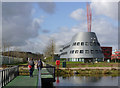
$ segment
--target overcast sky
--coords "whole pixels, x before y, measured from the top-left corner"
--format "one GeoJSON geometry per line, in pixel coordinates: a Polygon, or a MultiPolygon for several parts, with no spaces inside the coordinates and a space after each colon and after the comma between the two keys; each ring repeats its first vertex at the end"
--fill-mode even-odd
{"type": "MultiPolygon", "coordinates": [[[[86,6],[86,2],[44,2],[46,3],[40,2],[36,3],[30,2],[3,2],[2,5],[2,30],[3,44],[7,43],[12,46],[12,48],[16,47],[20,49],[20,50],[34,52],[43,52],[44,48],[51,38],[55,38],[54,39],[57,45],[62,45],[68,43],[76,33],[81,32],[87,32],[86,6]]],[[[91,31],[96,33],[98,39],[102,47],[103,46],[108,46],[113,47],[113,50],[117,49],[118,43],[118,3],[116,2],[103,2],[104,0],[99,1],[101,2],[94,2],[94,0],[91,0],[90,4],[92,11],[92,26],[91,31]]]]}

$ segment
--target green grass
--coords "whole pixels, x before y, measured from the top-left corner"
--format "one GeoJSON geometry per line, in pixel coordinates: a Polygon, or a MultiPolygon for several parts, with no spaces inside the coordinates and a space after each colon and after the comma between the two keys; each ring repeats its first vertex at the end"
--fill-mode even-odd
{"type": "Polygon", "coordinates": [[[111,70],[105,69],[107,70],[95,69],[80,69],[76,70],[64,69],[58,69],[60,70],[55,70],[56,74],[54,75],[59,76],[63,76],[70,75],[74,75],[74,72],[77,72],[78,75],[84,75],[82,76],[88,75],[92,76],[99,75],[108,75],[115,76],[119,76],[120,72],[119,71],[114,69],[113,71],[113,69],[111,70]]]}
{"type": "Polygon", "coordinates": [[[29,63],[25,62],[21,62],[21,63],[9,64],[5,64],[8,65],[27,65],[29,63]]]}
{"type": "MultiPolygon", "coordinates": [[[[73,68],[86,67],[118,67],[118,64],[120,63],[116,63],[112,62],[110,63],[104,62],[95,63],[93,64],[94,63],[89,63],[77,62],[66,62],[66,67],[69,68],[73,68]]],[[[47,62],[47,64],[50,64],[56,66],[56,62],[47,62]]],[[[58,66],[62,68],[63,61],[60,61],[60,66],[58,66]]]]}

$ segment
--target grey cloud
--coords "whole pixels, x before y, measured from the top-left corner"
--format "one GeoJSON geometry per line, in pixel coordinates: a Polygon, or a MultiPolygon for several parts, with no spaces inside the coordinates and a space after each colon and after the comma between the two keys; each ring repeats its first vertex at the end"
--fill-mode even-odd
{"type": "Polygon", "coordinates": [[[30,16],[31,14],[32,4],[31,3],[19,2],[4,2],[2,5],[3,8],[2,9],[3,13],[2,11],[2,15],[6,18],[12,17],[15,16],[30,16]]]}
{"type": "Polygon", "coordinates": [[[33,22],[33,18],[31,16],[32,12],[31,14],[32,10],[32,4],[30,3],[24,3],[26,2],[21,3],[7,2],[6,2],[2,4],[2,15],[3,13],[2,18],[3,18],[2,21],[2,33],[3,43],[10,43],[10,45],[15,46],[25,45],[27,40],[29,40],[31,38],[37,37],[38,35],[38,31],[40,27],[40,26],[38,22],[33,22]]]}
{"type": "Polygon", "coordinates": [[[55,12],[55,8],[56,6],[54,2],[39,2],[38,4],[40,8],[44,10],[46,12],[51,14],[55,12]]]}

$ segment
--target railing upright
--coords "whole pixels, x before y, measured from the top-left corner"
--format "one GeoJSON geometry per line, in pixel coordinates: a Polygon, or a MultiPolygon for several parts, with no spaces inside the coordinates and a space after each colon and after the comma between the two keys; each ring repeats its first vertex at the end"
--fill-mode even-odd
{"type": "Polygon", "coordinates": [[[41,73],[40,68],[39,66],[38,78],[38,88],[41,88],[42,84],[41,79],[41,73]]]}
{"type": "Polygon", "coordinates": [[[1,71],[1,83],[0,83],[2,88],[12,80],[17,76],[18,76],[19,71],[18,73],[19,70],[17,69],[19,69],[18,66],[15,66],[13,67],[1,70],[0,73],[1,71]]]}

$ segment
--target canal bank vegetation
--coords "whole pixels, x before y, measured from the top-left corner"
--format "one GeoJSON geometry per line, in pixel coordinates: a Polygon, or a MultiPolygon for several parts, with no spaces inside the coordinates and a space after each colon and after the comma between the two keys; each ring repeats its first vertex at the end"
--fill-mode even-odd
{"type": "MultiPolygon", "coordinates": [[[[93,63],[89,63],[75,62],[67,62],[66,65],[67,68],[71,68],[82,67],[118,67],[118,63],[109,63],[105,62],[93,63]]],[[[62,67],[62,64],[61,65],[62,67]]]]}
{"type": "Polygon", "coordinates": [[[76,75],[83,76],[88,76],[101,75],[106,75],[115,76],[119,76],[120,72],[119,70],[115,69],[110,69],[112,70],[107,69],[103,70],[104,69],[80,69],[76,70],[66,69],[57,69],[59,70],[55,69],[57,70],[54,72],[56,72],[56,76],[65,76],[70,75],[70,76],[74,75],[78,74],[76,75]]]}
{"type": "MultiPolygon", "coordinates": [[[[118,67],[119,63],[118,63],[110,62],[112,63],[105,62],[91,63],[77,62],[68,62],[67,60],[66,64],[66,68],[73,68],[86,67],[118,67]]],[[[56,66],[56,62],[52,62],[48,61],[50,62],[46,62],[44,63],[50,64],[56,66]]],[[[60,63],[59,67],[62,68],[63,66],[63,62],[65,61],[60,61],[60,63]]]]}

